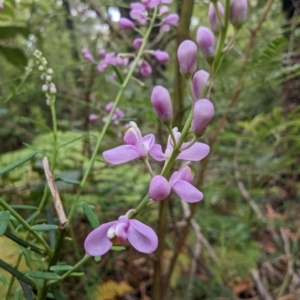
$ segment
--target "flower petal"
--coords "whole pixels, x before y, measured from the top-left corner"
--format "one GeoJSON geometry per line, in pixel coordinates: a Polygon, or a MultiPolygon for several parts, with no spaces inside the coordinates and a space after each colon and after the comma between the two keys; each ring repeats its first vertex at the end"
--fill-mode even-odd
{"type": "Polygon", "coordinates": [[[162,161],[165,160],[165,155],[162,151],[162,149],[161,145],[157,144],[156,145],[155,143],[149,151],[150,154],[152,158],[158,161],[162,161]]]}
{"type": "Polygon", "coordinates": [[[95,229],[89,234],[85,240],[84,245],[85,250],[89,255],[94,256],[100,256],[108,252],[112,245],[110,241],[107,236],[107,232],[110,227],[114,225],[117,221],[113,221],[111,222],[105,223],[101,225],[95,229]]]}
{"type": "MultiPolygon", "coordinates": [[[[187,149],[182,151],[178,156],[177,159],[187,160],[192,161],[197,161],[201,160],[209,154],[210,148],[209,146],[203,143],[196,142],[194,145],[187,149]]],[[[182,148],[186,147],[189,143],[183,143],[182,148]]]]}
{"type": "Polygon", "coordinates": [[[174,192],[181,198],[187,202],[192,203],[200,201],[203,199],[203,195],[202,192],[201,192],[192,185],[186,181],[182,180],[177,180],[172,187],[172,191],[174,192]]]}
{"type": "Polygon", "coordinates": [[[141,155],[137,148],[131,145],[123,145],[103,152],[103,156],[106,161],[110,163],[115,165],[124,163],[135,159],[140,157],[141,155]]]}
{"type": "Polygon", "coordinates": [[[146,135],[142,138],[144,146],[146,147],[147,151],[149,151],[153,146],[155,142],[155,136],[152,134],[148,134],[146,135]]]}
{"type": "Polygon", "coordinates": [[[133,219],[128,220],[130,223],[127,234],[128,240],[137,251],[144,253],[151,253],[155,251],[158,245],[158,238],[156,234],[153,229],[137,220],[133,219]]]}

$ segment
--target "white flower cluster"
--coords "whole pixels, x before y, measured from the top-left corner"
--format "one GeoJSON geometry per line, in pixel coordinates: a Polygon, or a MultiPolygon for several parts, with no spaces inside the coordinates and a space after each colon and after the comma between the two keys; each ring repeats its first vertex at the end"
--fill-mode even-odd
{"type": "Polygon", "coordinates": [[[38,66],[38,70],[42,73],[40,77],[43,82],[44,82],[42,86],[42,91],[45,92],[47,98],[46,102],[49,106],[51,95],[52,95],[56,94],[57,90],[55,85],[52,81],[53,71],[52,69],[47,67],[48,62],[47,62],[46,58],[42,56],[42,52],[38,50],[35,50],[34,55],[36,58],[36,65],[38,66]]]}

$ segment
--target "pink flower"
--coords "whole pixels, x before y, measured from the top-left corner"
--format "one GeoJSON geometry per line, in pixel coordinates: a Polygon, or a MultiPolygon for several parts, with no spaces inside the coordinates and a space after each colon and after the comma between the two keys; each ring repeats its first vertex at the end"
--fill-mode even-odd
{"type": "MultiPolygon", "coordinates": [[[[209,151],[210,151],[210,147],[204,143],[196,142],[190,147],[186,149],[181,151],[181,152],[177,157],[177,159],[184,160],[193,161],[197,161],[201,160],[208,155],[209,151]]],[[[149,153],[151,157],[158,161],[163,161],[170,158],[174,148],[173,145],[171,137],[169,135],[167,146],[165,152],[162,151],[162,149],[161,145],[157,144],[155,144],[150,148],[149,153]]],[[[181,133],[177,131],[179,130],[177,128],[173,128],[173,132],[176,140],[177,142],[179,140],[181,133]]],[[[183,143],[182,147],[181,148],[183,149],[189,145],[189,143],[183,143]]]]}
{"type": "Polygon", "coordinates": [[[135,219],[129,219],[128,216],[129,211],[126,215],[120,216],[117,221],[108,222],[101,225],[97,228],[92,231],[87,237],[84,243],[85,252],[92,256],[101,256],[108,252],[112,245],[118,245],[123,244],[127,239],[134,248],[140,252],[145,253],[151,253],[155,251],[158,245],[158,239],[156,233],[148,226],[135,219]]]}
{"type": "Polygon", "coordinates": [[[207,84],[207,81],[209,77],[209,73],[204,70],[199,70],[194,74],[192,83],[193,85],[193,91],[196,98],[199,98],[205,85],[207,84]]]}
{"type": "Polygon", "coordinates": [[[141,25],[145,25],[147,22],[146,14],[145,11],[133,9],[134,10],[131,10],[129,14],[130,14],[130,17],[134,20],[138,21],[141,25]]]}
{"type": "Polygon", "coordinates": [[[178,63],[179,61],[180,72],[183,74],[192,74],[195,72],[197,65],[197,48],[196,44],[192,41],[188,40],[185,40],[179,45],[177,53],[178,63]]]}
{"type": "Polygon", "coordinates": [[[135,49],[139,49],[142,44],[143,40],[142,38],[135,38],[133,41],[133,46],[135,49]]]}
{"type": "Polygon", "coordinates": [[[135,122],[130,122],[130,127],[124,136],[124,142],[128,145],[123,145],[103,152],[103,156],[106,161],[112,164],[118,165],[138,158],[142,158],[147,156],[149,151],[154,144],[155,138],[153,134],[149,134],[143,137],[142,136],[140,131],[135,122]]]}
{"type": "Polygon", "coordinates": [[[95,114],[90,114],[89,117],[89,121],[94,121],[100,118],[99,117],[99,116],[95,114]]]}
{"type": "Polygon", "coordinates": [[[153,200],[160,201],[164,199],[169,195],[171,191],[178,195],[181,198],[187,202],[194,203],[202,200],[203,196],[202,192],[195,188],[191,183],[193,181],[194,177],[190,167],[185,164],[185,165],[178,170],[179,171],[174,172],[168,182],[163,176],[159,175],[152,178],[149,188],[149,195],[153,200]]]}
{"type": "Polygon", "coordinates": [[[214,115],[214,107],[212,103],[212,102],[207,99],[201,99],[195,102],[193,113],[192,129],[194,133],[198,134],[202,134],[203,132],[211,121],[214,115]]]}
{"type": "Polygon", "coordinates": [[[162,15],[168,13],[169,9],[168,6],[164,5],[162,6],[161,6],[159,10],[159,14],[162,15]]]}
{"type": "Polygon", "coordinates": [[[197,33],[196,39],[200,50],[205,58],[209,58],[214,56],[215,52],[215,39],[214,35],[210,29],[206,27],[202,26],[198,28],[197,33]]]}
{"type": "MultiPolygon", "coordinates": [[[[221,25],[215,11],[214,4],[211,2],[209,6],[208,16],[210,21],[212,30],[215,32],[219,32],[220,28],[221,30],[221,25]]],[[[219,15],[222,21],[224,18],[224,9],[223,5],[219,2],[217,2],[217,4],[219,15]]]]}
{"type": "Polygon", "coordinates": [[[231,0],[230,13],[230,21],[234,26],[238,26],[238,27],[245,23],[247,19],[248,5],[248,4],[247,0],[231,0]]]}
{"type": "Polygon", "coordinates": [[[168,31],[170,30],[170,25],[177,25],[177,24],[179,20],[179,16],[177,14],[173,13],[174,14],[171,14],[165,17],[162,21],[162,27],[161,25],[162,30],[167,32],[168,31]]]}
{"type": "Polygon", "coordinates": [[[165,51],[159,50],[155,50],[152,54],[156,59],[159,63],[164,64],[168,62],[169,58],[169,54],[165,51]]]}
{"type": "Polygon", "coordinates": [[[164,122],[172,120],[173,112],[172,103],[170,95],[168,91],[168,90],[161,86],[158,85],[154,87],[154,88],[151,95],[151,100],[152,104],[158,115],[160,119],[164,122]]]}
{"type": "Polygon", "coordinates": [[[86,48],[82,49],[82,54],[86,60],[91,61],[95,60],[94,59],[93,56],[90,51],[86,48]]]}
{"type": "Polygon", "coordinates": [[[143,61],[140,66],[140,70],[139,68],[140,74],[144,77],[149,77],[152,73],[152,68],[150,64],[148,62],[144,61],[143,61]]]}
{"type": "Polygon", "coordinates": [[[119,26],[121,29],[128,30],[133,29],[135,26],[133,22],[127,18],[120,18],[119,22],[119,26]]]}

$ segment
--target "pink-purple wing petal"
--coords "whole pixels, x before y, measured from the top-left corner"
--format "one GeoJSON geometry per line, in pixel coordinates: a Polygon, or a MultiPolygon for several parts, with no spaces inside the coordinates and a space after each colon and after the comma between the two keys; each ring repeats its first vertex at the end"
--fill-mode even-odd
{"type": "MultiPolygon", "coordinates": [[[[187,149],[182,151],[178,156],[177,159],[179,159],[191,161],[197,161],[201,160],[209,154],[210,148],[209,146],[203,143],[196,142],[194,145],[187,149]]],[[[182,148],[184,148],[190,143],[183,143],[182,148]]]]}
{"type": "Polygon", "coordinates": [[[192,185],[186,181],[182,180],[177,180],[172,187],[172,191],[176,193],[179,197],[186,201],[186,202],[193,203],[200,201],[203,199],[203,195],[202,192],[201,192],[192,185]]]}
{"type": "Polygon", "coordinates": [[[107,237],[107,232],[110,227],[114,225],[117,221],[112,221],[114,222],[105,223],[101,225],[95,229],[89,234],[85,240],[84,245],[84,246],[86,253],[92,256],[100,256],[108,252],[112,245],[110,241],[107,237]]]}
{"type": "Polygon", "coordinates": [[[165,155],[162,151],[162,149],[161,145],[157,144],[154,144],[152,148],[151,148],[149,152],[152,158],[156,160],[157,161],[164,161],[165,159],[165,155]]]}
{"type": "Polygon", "coordinates": [[[155,251],[158,245],[158,238],[156,234],[153,229],[137,220],[133,219],[128,220],[130,223],[127,234],[128,240],[134,248],[140,252],[145,253],[151,253],[155,251]]]}
{"type": "Polygon", "coordinates": [[[129,145],[123,145],[103,152],[103,156],[106,161],[112,164],[118,165],[135,159],[140,157],[141,155],[140,153],[135,146],[129,145]]]}

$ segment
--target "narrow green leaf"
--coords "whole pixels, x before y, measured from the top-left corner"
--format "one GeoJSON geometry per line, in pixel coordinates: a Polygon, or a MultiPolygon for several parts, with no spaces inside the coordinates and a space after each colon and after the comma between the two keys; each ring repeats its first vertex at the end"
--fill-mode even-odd
{"type": "Polygon", "coordinates": [[[2,236],[5,232],[7,228],[10,218],[10,212],[8,211],[0,211],[0,236],[2,236]]]}
{"type": "Polygon", "coordinates": [[[68,276],[79,277],[80,277],[84,275],[86,273],[82,272],[74,272],[72,273],[68,276]]]}
{"type": "Polygon", "coordinates": [[[59,227],[57,225],[47,224],[41,224],[39,225],[35,225],[31,227],[32,229],[32,230],[40,232],[55,230],[57,230],[59,227]]]}
{"type": "Polygon", "coordinates": [[[112,67],[117,76],[118,80],[120,84],[123,84],[124,80],[122,75],[117,67],[112,65],[112,67]]]}
{"type": "Polygon", "coordinates": [[[27,65],[27,58],[23,52],[23,51],[17,48],[9,47],[0,47],[0,52],[6,59],[8,61],[14,65],[18,67],[23,67],[27,65]]]}
{"type": "Polygon", "coordinates": [[[57,175],[56,180],[58,180],[62,181],[68,184],[70,184],[79,185],[80,183],[81,182],[77,180],[73,180],[71,179],[65,178],[58,176],[57,175]]]}
{"type": "Polygon", "coordinates": [[[14,294],[13,299],[16,300],[20,300],[21,293],[20,288],[17,288],[14,292],[14,294]]]}
{"type": "Polygon", "coordinates": [[[29,160],[35,155],[36,155],[37,151],[35,151],[31,153],[23,158],[22,158],[18,160],[12,164],[9,165],[5,167],[0,169],[0,175],[2,175],[12,170],[25,163],[29,160]]]}
{"type": "Polygon", "coordinates": [[[30,123],[34,124],[41,128],[42,129],[47,132],[51,132],[53,130],[45,124],[34,120],[30,118],[24,117],[21,118],[21,119],[29,122],[30,123]]]}
{"type": "Polygon", "coordinates": [[[3,284],[4,286],[8,286],[8,283],[6,278],[2,275],[0,275],[0,280],[3,284]]]}
{"type": "Polygon", "coordinates": [[[112,246],[111,249],[113,251],[122,251],[126,249],[126,247],[122,246],[112,246]]]}
{"type": "Polygon", "coordinates": [[[11,207],[15,209],[20,209],[31,210],[35,210],[39,209],[35,206],[29,205],[27,205],[11,204],[11,207]]]}
{"type": "Polygon", "coordinates": [[[33,298],[32,293],[27,284],[21,281],[19,281],[22,288],[24,294],[26,298],[26,300],[33,300],[33,298]]]}
{"type": "Polygon", "coordinates": [[[18,244],[27,249],[35,252],[41,254],[45,254],[45,251],[28,242],[24,240],[23,240],[12,233],[8,231],[6,231],[5,234],[5,236],[9,238],[18,244]]]}
{"type": "Polygon", "coordinates": [[[60,276],[58,274],[50,272],[34,271],[31,271],[27,272],[27,275],[33,278],[35,278],[47,280],[56,280],[60,279],[60,276]]]}
{"type": "Polygon", "coordinates": [[[68,271],[72,269],[73,267],[71,265],[61,264],[59,265],[54,265],[50,267],[50,270],[54,272],[68,271]]]}
{"type": "Polygon", "coordinates": [[[82,202],[81,204],[85,214],[93,229],[94,229],[100,226],[99,222],[96,216],[89,205],[85,202],[82,202]]]}
{"type": "Polygon", "coordinates": [[[33,281],[24,274],[19,271],[8,264],[2,260],[0,258],[0,267],[1,267],[5,270],[11,274],[19,280],[23,281],[24,282],[30,286],[33,287],[35,287],[35,285],[34,281],[33,281]]]}

